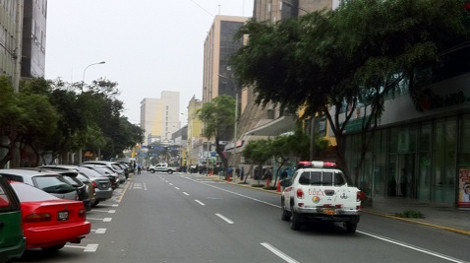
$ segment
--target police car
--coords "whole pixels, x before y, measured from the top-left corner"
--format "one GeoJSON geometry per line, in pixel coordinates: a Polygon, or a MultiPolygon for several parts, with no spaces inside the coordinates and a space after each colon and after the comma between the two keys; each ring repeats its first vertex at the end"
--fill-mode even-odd
{"type": "Polygon", "coordinates": [[[335,163],[319,161],[305,161],[299,163],[298,168],[294,173],[292,177],[282,182],[282,184],[285,188],[282,192],[281,198],[282,220],[286,221],[290,221],[290,227],[295,230],[299,230],[302,224],[312,222],[318,221],[341,222],[347,232],[354,233],[360,219],[361,201],[362,193],[358,188],[351,186],[343,172],[337,167],[335,163]]]}

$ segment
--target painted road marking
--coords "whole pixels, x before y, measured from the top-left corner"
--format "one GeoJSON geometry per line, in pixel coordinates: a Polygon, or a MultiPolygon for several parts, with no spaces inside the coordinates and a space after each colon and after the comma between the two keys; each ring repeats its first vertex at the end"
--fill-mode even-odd
{"type": "Polygon", "coordinates": [[[229,224],[234,224],[234,222],[226,217],[218,213],[215,214],[215,215],[227,222],[229,224]]]}
{"type": "Polygon", "coordinates": [[[188,196],[190,195],[186,192],[183,192],[184,195],[188,196]]]}
{"type": "Polygon", "coordinates": [[[110,222],[111,222],[112,218],[93,218],[87,217],[87,220],[95,221],[110,222]]]}
{"type": "Polygon", "coordinates": [[[105,228],[100,228],[96,229],[91,229],[91,231],[92,231],[96,234],[105,234],[107,229],[105,228]]]}
{"type": "Polygon", "coordinates": [[[433,256],[449,261],[457,263],[470,263],[467,261],[465,261],[454,258],[437,252],[432,251],[422,248],[403,242],[395,240],[382,236],[365,232],[359,231],[355,231],[361,234],[365,235],[393,244],[400,246],[420,252],[433,256]]]}
{"type": "Polygon", "coordinates": [[[89,244],[85,247],[84,252],[96,252],[96,251],[98,248],[99,244],[89,244]]]}
{"type": "Polygon", "coordinates": [[[180,190],[180,188],[178,187],[173,187],[177,190],[180,190]]]}
{"type": "Polygon", "coordinates": [[[96,252],[98,248],[99,244],[89,244],[86,246],[70,245],[65,245],[65,247],[70,248],[83,249],[84,252],[96,252]]]}
{"type": "Polygon", "coordinates": [[[105,211],[99,210],[94,210],[94,212],[105,213],[113,214],[116,213],[116,210],[109,210],[105,211]]]}
{"type": "Polygon", "coordinates": [[[263,242],[265,243],[260,243],[260,244],[280,258],[289,263],[299,263],[299,262],[292,258],[287,255],[275,247],[268,243],[267,243],[263,242]]]}
{"type": "Polygon", "coordinates": [[[206,205],[202,202],[198,200],[195,200],[195,202],[196,202],[202,206],[204,206],[206,205]]]}

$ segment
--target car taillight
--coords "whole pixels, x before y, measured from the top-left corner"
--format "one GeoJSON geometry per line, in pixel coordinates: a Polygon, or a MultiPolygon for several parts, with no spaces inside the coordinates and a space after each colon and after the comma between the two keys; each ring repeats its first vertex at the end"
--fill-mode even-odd
{"type": "Polygon", "coordinates": [[[364,200],[365,195],[362,191],[358,191],[357,194],[357,200],[355,201],[360,202],[363,198],[364,200]]]}
{"type": "Polygon", "coordinates": [[[25,222],[29,223],[44,222],[51,221],[51,214],[47,213],[37,213],[39,214],[34,213],[36,214],[31,214],[24,217],[23,220],[25,222]]]}
{"type": "Polygon", "coordinates": [[[80,209],[78,213],[79,218],[86,218],[86,210],[84,209],[80,209]]]}
{"type": "Polygon", "coordinates": [[[303,199],[304,195],[304,194],[303,190],[299,188],[298,190],[297,188],[296,195],[298,199],[303,199]]]}

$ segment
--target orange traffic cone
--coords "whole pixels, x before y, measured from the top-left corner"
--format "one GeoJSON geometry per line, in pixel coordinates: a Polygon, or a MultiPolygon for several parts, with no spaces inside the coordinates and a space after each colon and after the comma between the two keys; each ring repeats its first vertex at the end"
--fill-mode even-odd
{"type": "Polygon", "coordinates": [[[281,191],[281,187],[279,179],[277,182],[277,186],[276,191],[279,192],[281,191]]]}

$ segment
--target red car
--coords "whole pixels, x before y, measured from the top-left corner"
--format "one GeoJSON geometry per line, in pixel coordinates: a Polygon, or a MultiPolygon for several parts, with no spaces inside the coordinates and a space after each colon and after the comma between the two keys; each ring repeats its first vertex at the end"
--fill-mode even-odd
{"type": "Polygon", "coordinates": [[[86,211],[83,202],[63,199],[60,199],[35,187],[19,182],[11,181],[12,186],[19,198],[21,207],[23,228],[26,239],[26,249],[39,248],[53,250],[61,249],[67,242],[78,243],[90,232],[91,224],[86,219],[86,211]]]}

